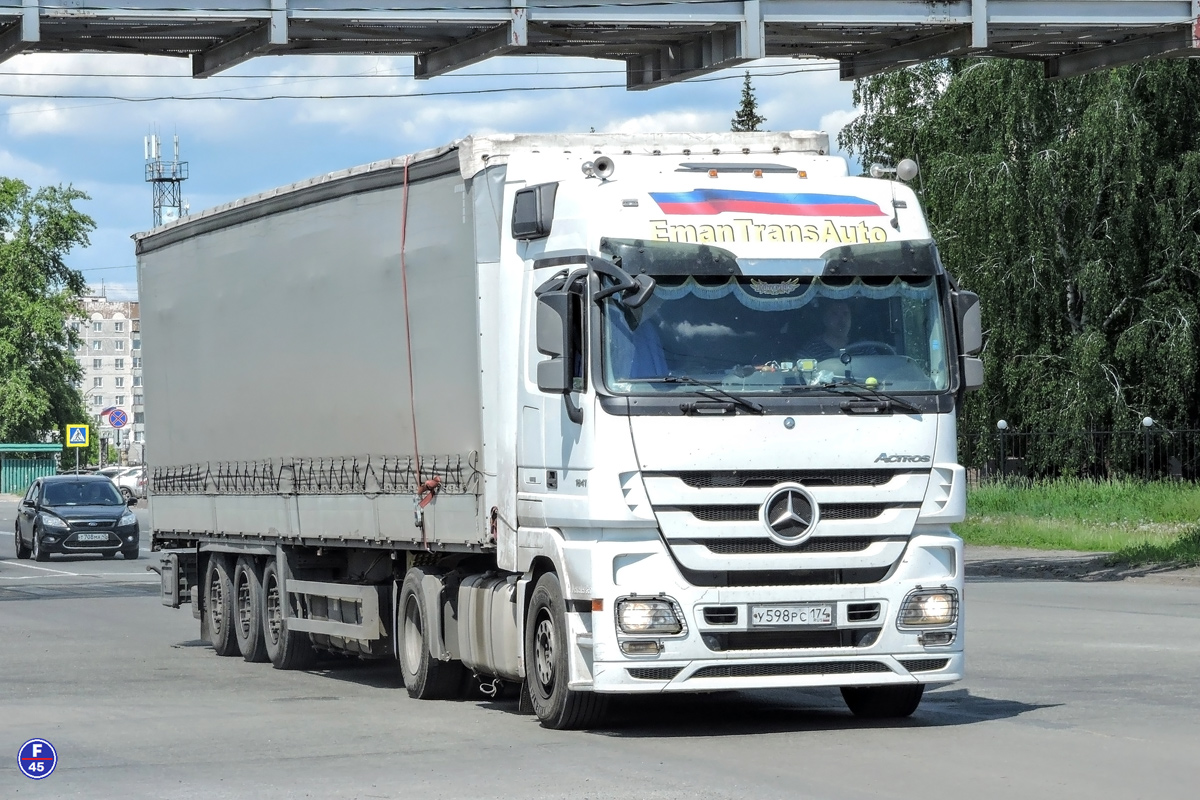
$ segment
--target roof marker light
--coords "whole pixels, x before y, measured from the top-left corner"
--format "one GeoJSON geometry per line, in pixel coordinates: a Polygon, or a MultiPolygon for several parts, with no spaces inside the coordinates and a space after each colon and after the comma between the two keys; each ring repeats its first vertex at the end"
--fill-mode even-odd
{"type": "Polygon", "coordinates": [[[709,169],[708,174],[710,178],[716,178],[718,175],[718,170],[714,168],[714,169],[709,169]]]}
{"type": "Polygon", "coordinates": [[[803,179],[807,179],[807,172],[804,170],[799,170],[797,174],[799,178],[803,179]]]}
{"type": "Polygon", "coordinates": [[[755,178],[762,178],[763,176],[763,171],[760,169],[755,169],[753,173],[755,178]]]}

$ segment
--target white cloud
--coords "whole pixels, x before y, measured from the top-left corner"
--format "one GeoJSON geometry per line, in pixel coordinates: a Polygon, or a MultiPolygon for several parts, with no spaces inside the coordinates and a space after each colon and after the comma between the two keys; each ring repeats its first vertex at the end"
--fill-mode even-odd
{"type": "Polygon", "coordinates": [[[737,106],[744,72],[748,69],[769,130],[826,129],[833,137],[851,116],[851,88],[828,63],[771,58],[701,79],[638,92],[624,91],[625,74],[620,65],[597,60],[517,57],[492,59],[455,73],[425,81],[413,80],[410,57],[295,56],[254,59],[204,81],[191,79],[187,60],[117,55],[24,54],[0,64],[6,90],[13,93],[155,96],[306,94],[441,94],[419,97],[283,100],[259,102],[167,100],[147,103],[49,98],[0,98],[0,175],[17,177],[35,186],[71,182],[93,198],[79,206],[97,221],[91,247],[71,253],[68,261],[95,283],[103,278],[132,287],[133,270],[99,271],[133,263],[132,234],[151,227],[151,189],[144,181],[142,138],[153,129],[160,133],[169,159],[171,135],[179,133],[182,159],[189,162],[190,177],[181,188],[194,211],[325,173],[442,144],[472,133],[606,131],[726,131],[737,106]],[[539,87],[545,91],[484,92],[501,87],[539,87]]]}
{"type": "Polygon", "coordinates": [[[736,337],[741,335],[728,326],[717,323],[704,323],[698,325],[685,321],[674,325],[675,332],[682,338],[704,337],[708,338],[727,337],[736,337]]]}

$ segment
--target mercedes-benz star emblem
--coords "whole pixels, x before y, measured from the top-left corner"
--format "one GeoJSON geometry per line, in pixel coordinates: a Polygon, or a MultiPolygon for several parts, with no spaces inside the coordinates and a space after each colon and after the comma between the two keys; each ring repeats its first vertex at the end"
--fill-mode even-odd
{"type": "Polygon", "coordinates": [[[785,546],[796,546],[807,540],[812,533],[819,516],[818,506],[810,494],[799,483],[777,487],[768,497],[760,512],[760,520],[767,529],[769,537],[778,544],[785,546]]]}

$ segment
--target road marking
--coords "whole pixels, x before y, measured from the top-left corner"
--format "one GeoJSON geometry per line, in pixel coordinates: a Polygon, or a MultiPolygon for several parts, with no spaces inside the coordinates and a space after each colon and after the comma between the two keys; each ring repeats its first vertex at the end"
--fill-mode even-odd
{"type": "Polygon", "coordinates": [[[12,566],[21,567],[53,573],[66,576],[79,576],[79,574],[71,572],[41,567],[14,561],[15,562],[5,562],[11,564],[12,566]]]}
{"type": "MultiPolygon", "coordinates": [[[[0,580],[25,580],[38,579],[45,580],[57,578],[74,577],[96,577],[113,576],[131,578],[123,583],[140,583],[150,584],[159,582],[158,578],[149,579],[143,578],[135,573],[90,573],[92,574],[66,575],[49,575],[51,576],[37,575],[13,576],[0,575],[0,580]]],[[[107,583],[122,583],[116,581],[107,583]]]]}

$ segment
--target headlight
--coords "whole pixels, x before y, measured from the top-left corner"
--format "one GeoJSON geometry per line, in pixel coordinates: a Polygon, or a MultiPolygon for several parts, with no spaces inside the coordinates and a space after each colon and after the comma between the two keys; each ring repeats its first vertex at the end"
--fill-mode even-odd
{"type": "Polygon", "coordinates": [[[898,627],[921,627],[948,626],[956,623],[958,614],[958,596],[956,590],[943,588],[936,590],[918,590],[911,593],[906,597],[900,609],[897,622],[898,627]]]}
{"type": "Polygon", "coordinates": [[[137,521],[136,515],[131,511],[125,511],[118,521],[118,527],[123,527],[135,525],[137,521]]]}
{"type": "Polygon", "coordinates": [[[69,525],[64,521],[58,517],[43,511],[40,515],[40,520],[44,529],[53,530],[69,530],[69,525]]]}
{"type": "Polygon", "coordinates": [[[672,601],[660,598],[648,599],[639,599],[632,598],[619,600],[616,609],[618,627],[625,634],[677,634],[683,631],[683,621],[677,613],[672,601]]]}

